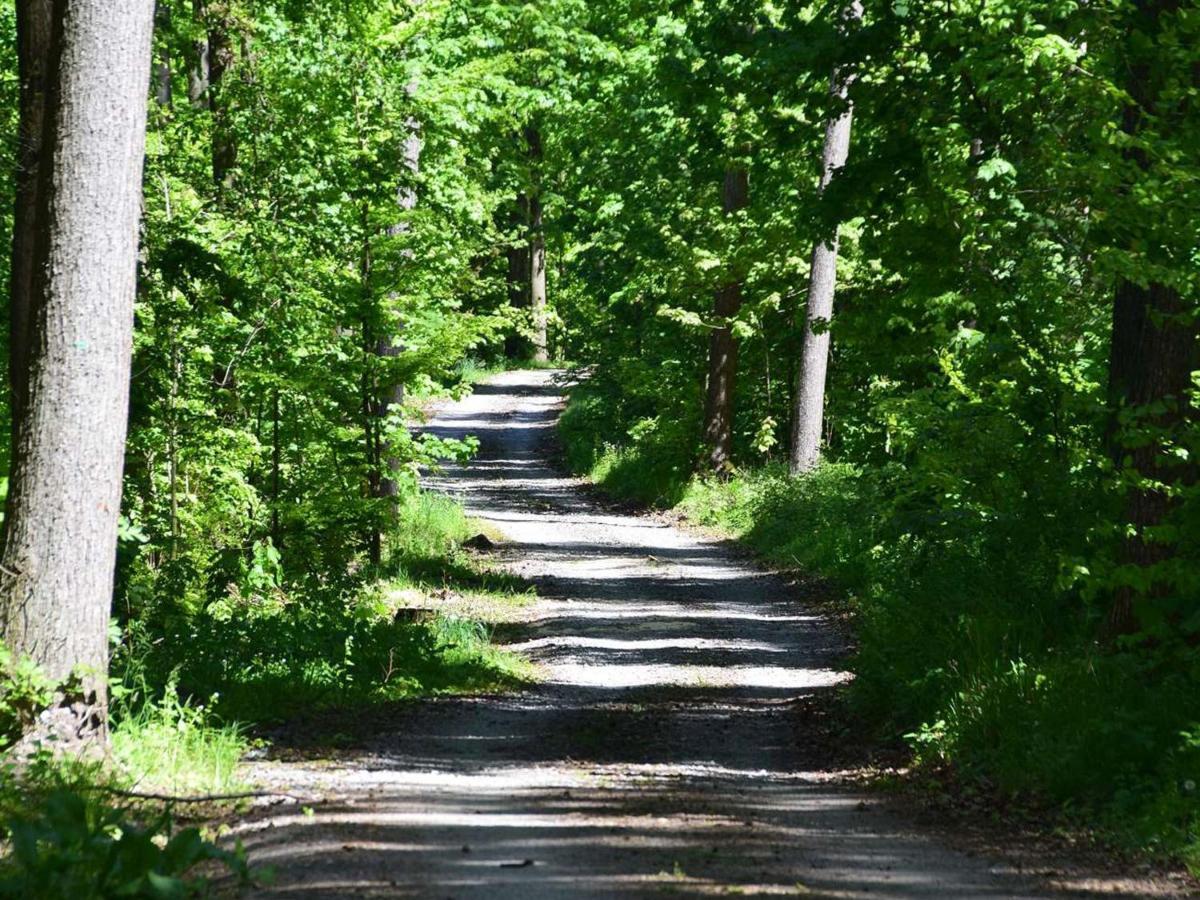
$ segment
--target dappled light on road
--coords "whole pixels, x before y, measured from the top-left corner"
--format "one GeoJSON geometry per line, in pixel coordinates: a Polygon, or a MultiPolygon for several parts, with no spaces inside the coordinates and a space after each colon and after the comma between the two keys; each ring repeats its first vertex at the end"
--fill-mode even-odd
{"type": "Polygon", "coordinates": [[[511,571],[536,583],[539,595],[512,629],[510,645],[538,664],[543,683],[518,695],[425,701],[350,721],[357,738],[329,762],[324,751],[295,748],[301,762],[263,762],[255,775],[287,786],[315,806],[312,816],[295,805],[263,810],[238,828],[256,863],[276,866],[279,880],[261,896],[494,898],[692,896],[753,896],[1013,898],[1038,896],[1014,873],[941,849],[883,811],[872,798],[847,784],[796,711],[845,683],[845,643],[784,581],[738,561],[727,548],[654,519],[612,512],[552,466],[552,427],[561,401],[551,373],[505,374],[439,415],[428,430],[442,438],[480,437],[481,455],[469,464],[448,466],[431,480],[434,488],[459,498],[501,538],[495,553],[511,571]]]}

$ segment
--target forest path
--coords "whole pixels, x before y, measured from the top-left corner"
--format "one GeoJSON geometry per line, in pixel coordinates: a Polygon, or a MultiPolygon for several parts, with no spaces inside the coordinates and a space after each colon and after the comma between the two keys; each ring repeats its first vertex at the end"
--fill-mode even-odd
{"type": "Polygon", "coordinates": [[[563,477],[549,461],[548,447],[562,399],[550,372],[514,372],[499,376],[440,412],[430,430],[447,437],[480,436],[482,453],[468,465],[451,467],[434,483],[503,535],[500,561],[539,587],[516,645],[544,668],[545,683],[516,695],[428,701],[389,711],[386,722],[363,722],[353,746],[331,762],[260,763],[253,776],[323,797],[311,815],[292,807],[259,810],[236,828],[256,864],[276,867],[276,882],[255,896],[493,898],[801,895],[834,898],[1007,898],[1040,896],[1027,881],[978,859],[947,850],[883,808],[869,795],[841,785],[795,713],[797,700],[841,683],[843,646],[832,629],[798,604],[788,585],[737,560],[725,548],[649,517],[615,514],[596,504],[576,480],[563,477]]]}

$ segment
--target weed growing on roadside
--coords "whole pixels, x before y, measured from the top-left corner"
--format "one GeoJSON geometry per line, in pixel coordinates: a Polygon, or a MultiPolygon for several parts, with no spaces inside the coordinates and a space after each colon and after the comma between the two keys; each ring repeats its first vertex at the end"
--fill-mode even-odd
{"type": "Polygon", "coordinates": [[[402,498],[396,528],[389,536],[384,564],[376,570],[364,567],[340,580],[311,579],[279,586],[279,602],[258,603],[248,594],[235,602],[225,597],[197,615],[167,618],[159,628],[167,633],[166,640],[148,641],[144,624],[128,622],[125,647],[113,666],[116,671],[138,671],[137,677],[161,691],[173,683],[182,697],[200,698],[225,721],[252,724],[277,721],[300,711],[407,698],[425,694],[502,689],[526,682],[533,670],[515,655],[491,644],[489,631],[478,623],[458,623],[461,614],[439,612],[442,594],[477,593],[495,597],[498,603],[522,603],[527,587],[517,579],[488,567],[460,548],[477,530],[456,502],[435,494],[422,493],[402,498]],[[415,597],[428,614],[421,621],[398,618],[396,596],[415,597]]]}
{"type": "MultiPolygon", "coordinates": [[[[196,828],[177,829],[169,811],[123,797],[130,790],[215,792],[234,788],[234,769],[246,744],[236,729],[211,725],[203,709],[183,704],[173,692],[156,704],[125,697],[112,728],[113,765],[95,758],[74,757],[48,745],[18,759],[4,755],[15,736],[0,741],[0,896],[33,900],[109,900],[116,897],[179,898],[202,895],[211,876],[227,870],[244,882],[250,875],[240,846],[230,850],[217,846],[196,828]]],[[[22,697],[28,714],[35,716],[54,702],[61,687],[42,676],[26,661],[14,663],[9,656],[0,667],[0,695],[22,697]],[[42,689],[33,700],[24,688],[35,678],[42,689]]]]}
{"type": "Polygon", "coordinates": [[[112,756],[120,768],[121,777],[137,789],[174,795],[223,794],[236,792],[243,787],[238,778],[237,767],[250,742],[239,725],[217,723],[202,705],[186,703],[180,699],[175,681],[170,681],[158,702],[143,702],[140,706],[118,705],[114,713],[110,739],[112,756]]]}

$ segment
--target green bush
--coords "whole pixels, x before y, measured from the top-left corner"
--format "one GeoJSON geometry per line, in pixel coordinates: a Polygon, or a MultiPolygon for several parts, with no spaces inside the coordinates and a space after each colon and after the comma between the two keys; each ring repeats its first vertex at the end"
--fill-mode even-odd
{"type": "Polygon", "coordinates": [[[172,680],[156,703],[144,702],[139,694],[134,695],[134,704],[127,699],[113,705],[110,741],[112,755],[119,767],[121,777],[145,789],[176,795],[234,793],[242,787],[237,776],[237,766],[251,744],[240,726],[217,722],[204,706],[185,702],[179,696],[176,684],[172,680]]]}
{"type": "Polygon", "coordinates": [[[0,751],[19,739],[36,718],[53,700],[56,686],[31,660],[14,658],[10,650],[0,641],[0,751]]]}
{"type": "Polygon", "coordinates": [[[103,804],[82,793],[64,788],[55,790],[21,813],[3,821],[3,832],[10,852],[0,863],[0,897],[28,900],[115,900],[119,898],[145,898],[149,900],[170,900],[207,895],[210,881],[194,871],[207,863],[230,870],[243,880],[250,876],[241,847],[229,852],[206,840],[196,827],[173,832],[169,816],[161,815],[140,823],[128,810],[103,804]]]}
{"type": "MultiPolygon", "coordinates": [[[[424,693],[493,689],[524,683],[532,672],[519,658],[494,646],[484,627],[435,616],[425,621],[399,621],[387,596],[402,593],[426,594],[443,590],[491,592],[514,599],[525,590],[516,578],[482,567],[461,550],[461,543],[476,532],[458,503],[434,494],[420,493],[402,497],[395,529],[387,536],[385,561],[378,570],[360,564],[339,579],[324,577],[287,582],[280,571],[271,572],[271,556],[265,553],[241,582],[203,608],[185,616],[165,616],[161,622],[129,621],[113,667],[129,690],[163,698],[162,713],[142,728],[142,738],[150,738],[189,707],[175,707],[174,695],[206,704],[224,720],[260,724],[313,708],[405,698],[424,693]]],[[[211,769],[234,737],[211,731],[196,736],[206,747],[195,748],[211,769]]],[[[131,749],[140,738],[132,737],[121,744],[131,749]]]]}
{"type": "MultiPolygon", "coordinates": [[[[1132,645],[1116,652],[1096,644],[1098,610],[1064,573],[1072,561],[1093,552],[1094,523],[1105,518],[1091,494],[1034,455],[1018,465],[997,463],[1000,450],[975,435],[976,453],[947,461],[935,448],[907,465],[887,462],[871,467],[826,463],[807,476],[791,479],[781,465],[744,470],[727,480],[680,476],[652,458],[662,449],[651,442],[631,440],[589,457],[586,450],[596,446],[597,398],[586,392],[564,415],[563,436],[570,462],[610,492],[637,500],[666,499],[693,521],[738,537],[771,563],[819,573],[844,591],[854,611],[858,638],[849,697],[856,710],[884,736],[907,736],[919,764],[951,765],[988,779],[1008,794],[1036,797],[1110,831],[1116,839],[1148,850],[1169,852],[1200,866],[1200,667],[1193,648],[1177,644],[1132,645]],[[1023,471],[1024,487],[1014,491],[997,472],[1023,471]],[[613,459],[638,476],[636,481],[613,476],[613,459]]],[[[987,423],[977,419],[961,427],[985,429],[987,423]]]]}
{"type": "Polygon", "coordinates": [[[568,466],[575,472],[586,475],[614,495],[649,505],[670,507],[679,502],[689,483],[699,449],[691,436],[695,431],[692,415],[680,420],[662,416],[639,418],[630,426],[614,433],[617,421],[612,414],[612,398],[607,392],[586,385],[576,390],[560,421],[559,427],[568,466]]]}
{"type": "MultiPolygon", "coordinates": [[[[248,876],[242,853],[222,850],[193,828],[175,832],[169,815],[125,808],[106,802],[132,785],[147,790],[211,792],[235,788],[234,770],[247,744],[235,728],[213,726],[203,709],[182,704],[173,692],[155,704],[115,686],[111,731],[114,766],[58,754],[49,746],[20,759],[0,758],[0,896],[34,900],[107,900],[111,898],[183,898],[205,894],[208,881],[191,873],[205,862],[248,876]]],[[[0,741],[0,752],[17,739],[38,714],[72,686],[53,683],[30,660],[14,665],[6,651],[0,689],[12,723],[0,741]]]]}

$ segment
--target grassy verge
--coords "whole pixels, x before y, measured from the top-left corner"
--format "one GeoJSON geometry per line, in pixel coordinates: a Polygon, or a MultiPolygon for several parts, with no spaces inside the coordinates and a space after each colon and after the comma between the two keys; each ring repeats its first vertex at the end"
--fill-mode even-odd
{"type": "Polygon", "coordinates": [[[429,493],[408,497],[388,542],[387,562],[378,571],[349,573],[343,582],[268,587],[256,595],[238,595],[195,614],[129,623],[113,661],[110,759],[103,764],[75,762],[46,755],[32,765],[4,760],[5,739],[14,741],[31,712],[48,702],[54,691],[31,670],[0,656],[0,896],[80,899],[116,896],[184,896],[202,883],[192,870],[219,863],[247,876],[243,859],[219,849],[205,832],[176,826],[175,812],[203,815],[214,807],[167,807],[123,797],[128,792],[190,796],[236,793],[245,789],[238,770],[255,728],[300,713],[439,694],[507,690],[537,677],[530,662],[492,642],[492,624],[514,617],[531,595],[526,585],[463,549],[462,544],[480,530],[454,502],[429,493]]]}
{"type": "Polygon", "coordinates": [[[692,476],[695,447],[658,428],[615,445],[598,438],[586,390],[568,407],[560,428],[569,464],[614,496],[676,510],[691,521],[740,540],[772,564],[822,575],[849,600],[858,640],[848,701],[882,736],[906,738],[918,770],[943,777],[948,769],[974,790],[993,791],[1022,806],[1042,808],[1124,847],[1184,861],[1195,871],[1200,867],[1200,674],[1190,649],[1132,648],[1116,651],[1097,646],[1094,608],[1060,582],[1066,547],[1072,547],[1081,517],[1068,491],[1061,500],[1041,495],[1004,515],[965,515],[961,501],[948,512],[923,498],[904,469],[827,464],[806,478],[792,479],[780,465],[742,471],[726,481],[692,476]]]}
{"type": "Polygon", "coordinates": [[[430,493],[407,497],[389,539],[385,563],[377,570],[359,569],[337,584],[326,580],[266,588],[253,594],[230,596],[199,613],[147,627],[134,623],[118,664],[127,685],[177,685],[179,693],[204,703],[223,721],[259,725],[324,708],[353,706],[437,694],[506,690],[531,680],[534,671],[523,659],[491,642],[492,624],[528,600],[528,588],[516,578],[494,569],[461,547],[478,529],[454,502],[430,493]],[[150,639],[150,635],[166,633],[166,639],[150,639]]]}
{"type": "Polygon", "coordinates": [[[560,361],[540,361],[528,358],[484,361],[473,358],[466,358],[457,367],[457,374],[461,382],[467,384],[476,384],[501,373],[511,371],[542,369],[546,370],[568,368],[570,364],[560,361]]]}
{"type": "Polygon", "coordinates": [[[251,744],[243,728],[235,723],[223,723],[213,718],[205,707],[182,702],[174,684],[170,684],[159,701],[123,711],[118,709],[110,735],[112,757],[118,767],[113,776],[125,787],[140,791],[182,796],[235,793],[246,788],[238,773],[238,765],[251,744]]]}
{"type": "Polygon", "coordinates": [[[0,787],[0,896],[33,900],[109,900],[116,897],[164,898],[208,896],[211,879],[231,874],[243,885],[255,881],[257,873],[251,873],[240,845],[231,850],[217,845],[212,834],[196,826],[179,825],[170,809],[155,808],[143,802],[122,801],[100,789],[109,786],[104,775],[93,769],[68,770],[62,764],[34,773],[24,770],[18,778],[9,773],[0,787]]]}
{"type": "MultiPolygon", "coordinates": [[[[185,814],[194,821],[213,810],[213,805],[179,807],[142,796],[148,793],[206,794],[242,791],[236,768],[249,743],[238,727],[213,724],[204,709],[184,703],[172,692],[159,703],[142,703],[134,714],[120,699],[116,700],[109,756],[64,754],[48,748],[6,756],[0,743],[0,896],[57,900],[106,900],[113,897],[179,897],[204,895],[210,878],[229,871],[242,883],[254,880],[240,847],[220,847],[209,829],[181,821],[185,814]]],[[[0,668],[0,708],[21,694],[22,675],[10,662],[0,668]]]]}

